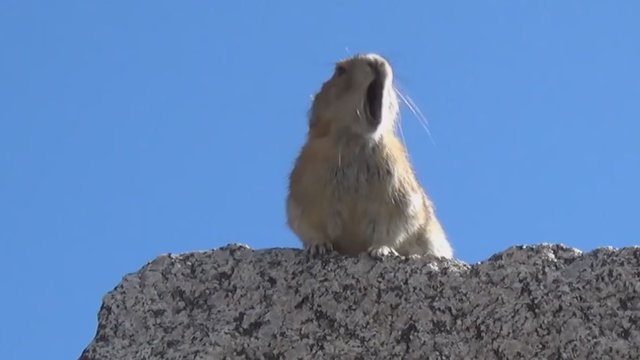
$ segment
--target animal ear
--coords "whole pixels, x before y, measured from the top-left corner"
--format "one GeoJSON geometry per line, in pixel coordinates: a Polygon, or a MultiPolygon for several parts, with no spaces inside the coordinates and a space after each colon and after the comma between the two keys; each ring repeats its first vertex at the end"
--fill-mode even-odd
{"type": "Polygon", "coordinates": [[[320,121],[320,119],[315,110],[316,102],[315,104],[315,99],[317,95],[317,93],[315,94],[310,95],[310,101],[311,105],[309,108],[307,112],[308,123],[308,127],[310,131],[317,126],[320,121]]]}
{"type": "Polygon", "coordinates": [[[319,121],[320,123],[320,118],[314,108],[316,104],[312,102],[311,108],[309,109],[307,113],[308,123],[309,128],[313,127],[318,124],[319,121]]]}
{"type": "Polygon", "coordinates": [[[315,110],[314,112],[315,100],[317,93],[315,94],[310,95],[310,106],[307,111],[308,125],[309,128],[312,128],[317,121],[316,116],[314,116],[315,110]]]}
{"type": "Polygon", "coordinates": [[[329,134],[331,125],[327,118],[318,113],[316,107],[317,105],[316,98],[320,92],[311,95],[311,106],[307,114],[308,118],[308,136],[311,138],[319,138],[327,136],[329,134]]]}
{"type": "Polygon", "coordinates": [[[330,130],[330,122],[323,118],[315,114],[311,113],[309,117],[309,137],[318,138],[324,137],[328,135],[330,130]]]}

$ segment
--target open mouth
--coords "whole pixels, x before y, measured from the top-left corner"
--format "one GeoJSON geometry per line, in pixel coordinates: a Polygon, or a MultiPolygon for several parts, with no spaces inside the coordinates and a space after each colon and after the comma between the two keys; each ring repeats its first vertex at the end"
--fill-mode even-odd
{"type": "Polygon", "coordinates": [[[374,80],[370,83],[366,91],[365,103],[365,107],[367,114],[367,120],[371,126],[376,127],[381,124],[382,110],[382,103],[384,87],[384,77],[380,73],[376,72],[376,76],[374,80]]]}

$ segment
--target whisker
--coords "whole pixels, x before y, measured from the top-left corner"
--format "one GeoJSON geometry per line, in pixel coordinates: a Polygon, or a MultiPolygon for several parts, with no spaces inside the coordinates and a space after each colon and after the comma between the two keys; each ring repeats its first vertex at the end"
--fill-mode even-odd
{"type": "Polygon", "coordinates": [[[431,141],[434,146],[436,145],[431,132],[429,128],[429,124],[427,119],[415,102],[407,95],[402,92],[397,86],[394,86],[394,89],[398,96],[401,100],[409,109],[415,117],[419,123],[426,132],[431,141]]]}
{"type": "Polygon", "coordinates": [[[403,102],[404,102],[417,119],[425,128],[426,126],[426,130],[430,135],[430,131],[428,128],[428,122],[422,113],[417,109],[415,104],[409,97],[398,90],[398,94],[403,102]]]}
{"type": "MultiPolygon", "coordinates": [[[[405,149],[407,149],[407,146],[403,131],[402,124],[402,120],[400,116],[398,116],[398,127],[401,138],[402,143],[405,149]]],[[[409,156],[408,152],[407,155],[408,156],[409,156]]]]}
{"type": "Polygon", "coordinates": [[[428,121],[426,117],[422,112],[415,102],[413,100],[407,93],[405,96],[405,97],[411,104],[413,108],[417,111],[419,115],[424,121],[428,126],[428,121]]]}

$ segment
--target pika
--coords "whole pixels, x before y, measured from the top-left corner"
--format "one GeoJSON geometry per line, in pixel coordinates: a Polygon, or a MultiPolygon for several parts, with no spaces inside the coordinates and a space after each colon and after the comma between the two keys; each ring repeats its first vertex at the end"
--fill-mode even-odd
{"type": "Polygon", "coordinates": [[[398,96],[393,85],[392,67],[386,59],[377,54],[359,54],[337,62],[332,75],[315,95],[309,112],[307,137],[290,174],[286,206],[287,224],[311,255],[321,255],[333,251],[348,255],[355,255],[365,252],[376,258],[392,255],[408,256],[430,254],[451,259],[453,251],[437,218],[432,203],[418,182],[403,145],[395,133],[395,127],[399,114],[398,96]]]}

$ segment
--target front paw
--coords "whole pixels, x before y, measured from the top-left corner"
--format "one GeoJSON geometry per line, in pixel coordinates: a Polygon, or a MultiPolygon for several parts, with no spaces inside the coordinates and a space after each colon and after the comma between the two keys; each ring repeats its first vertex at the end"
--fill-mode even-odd
{"type": "Polygon", "coordinates": [[[330,253],[333,252],[333,246],[332,244],[327,242],[328,243],[313,244],[306,247],[306,250],[309,255],[313,257],[320,256],[322,256],[330,253]]]}
{"type": "Polygon", "coordinates": [[[371,246],[368,250],[369,255],[373,258],[377,259],[381,259],[385,257],[392,256],[399,256],[399,255],[395,250],[390,247],[386,246],[371,246]]]}

